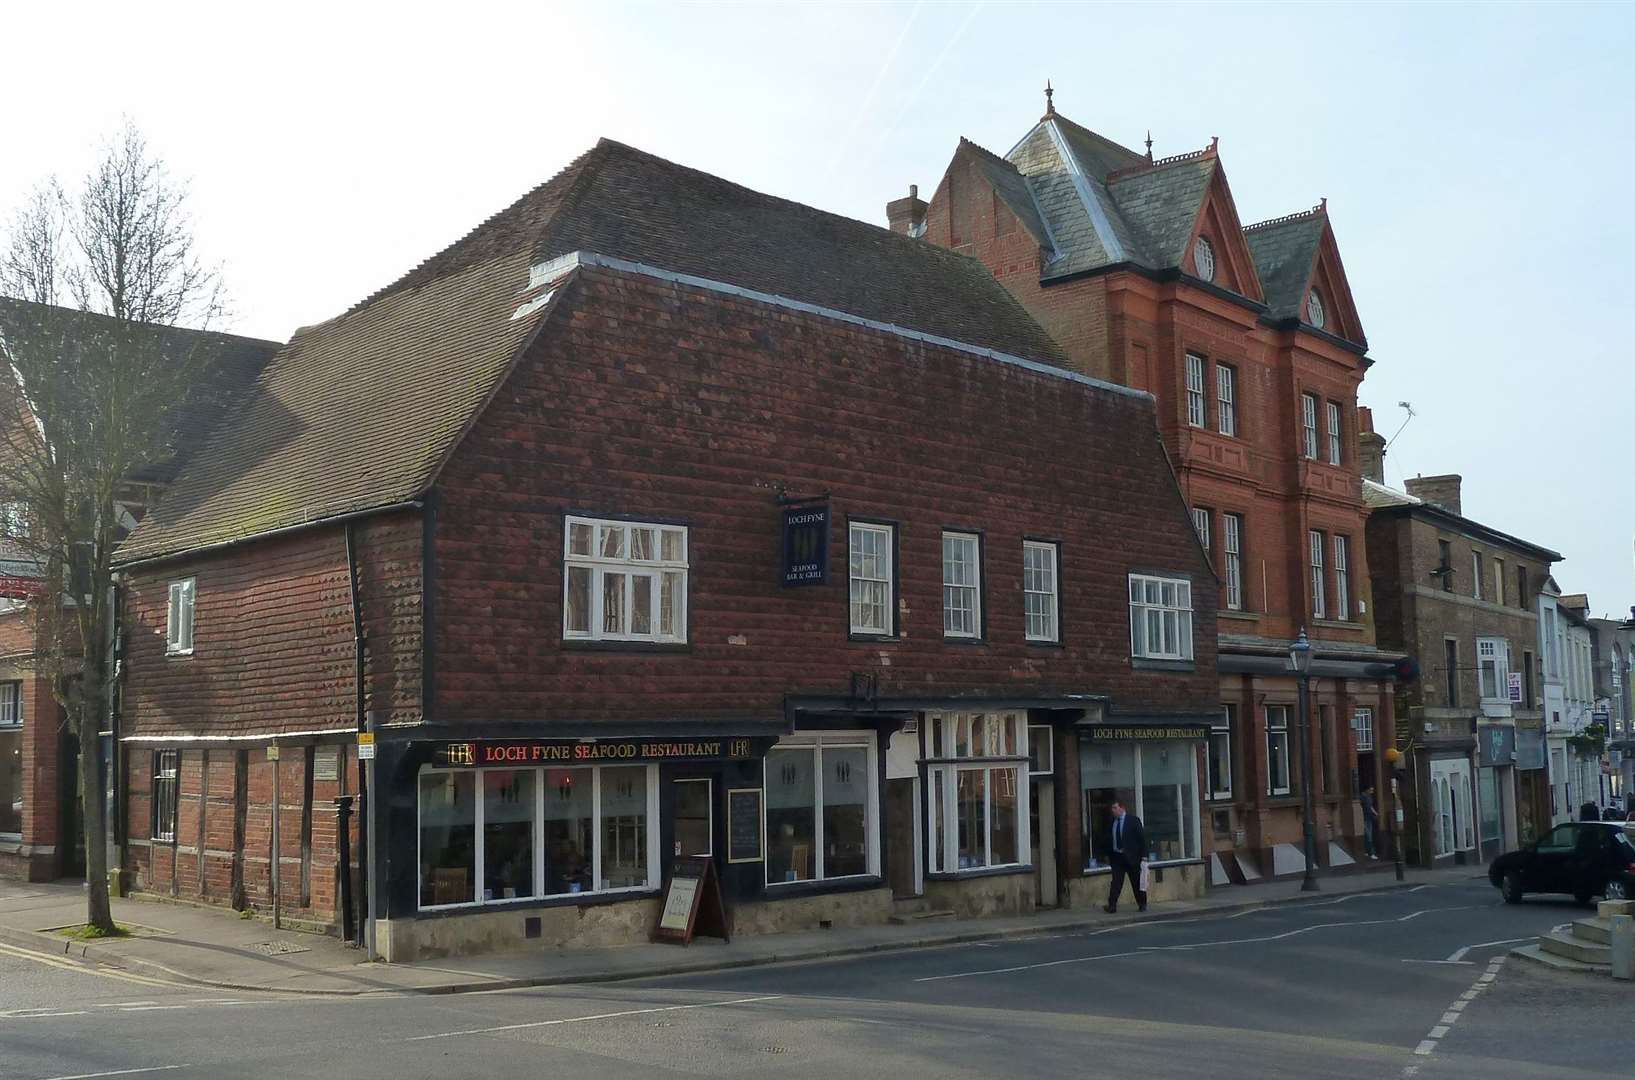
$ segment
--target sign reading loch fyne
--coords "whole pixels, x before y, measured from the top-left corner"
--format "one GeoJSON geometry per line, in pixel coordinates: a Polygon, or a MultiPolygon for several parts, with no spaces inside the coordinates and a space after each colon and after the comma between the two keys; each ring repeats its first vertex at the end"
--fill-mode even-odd
{"type": "Polygon", "coordinates": [[[755,756],[754,742],[747,738],[703,739],[639,739],[571,741],[514,740],[457,742],[438,745],[435,751],[435,764],[444,767],[565,763],[586,764],[609,761],[644,763],[665,760],[741,759],[755,756]]]}
{"type": "Polygon", "coordinates": [[[782,584],[787,587],[825,584],[827,580],[830,507],[825,503],[786,507],[783,513],[783,565],[782,584]]]}

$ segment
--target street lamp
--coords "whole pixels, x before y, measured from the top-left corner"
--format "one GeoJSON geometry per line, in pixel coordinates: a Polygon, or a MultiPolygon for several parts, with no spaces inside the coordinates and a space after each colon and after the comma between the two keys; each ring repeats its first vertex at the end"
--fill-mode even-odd
{"type": "Polygon", "coordinates": [[[1312,756],[1312,738],[1309,703],[1309,674],[1312,658],[1312,649],[1303,626],[1296,640],[1291,643],[1289,650],[1290,665],[1297,678],[1298,692],[1298,724],[1301,735],[1302,750],[1303,832],[1305,870],[1301,888],[1303,892],[1320,891],[1315,875],[1315,835],[1312,756]]]}

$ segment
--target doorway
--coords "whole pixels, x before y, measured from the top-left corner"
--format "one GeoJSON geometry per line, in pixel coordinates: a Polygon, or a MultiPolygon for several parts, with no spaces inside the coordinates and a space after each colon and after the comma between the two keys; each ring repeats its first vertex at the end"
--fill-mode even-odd
{"type": "Polygon", "coordinates": [[[714,781],[706,776],[672,779],[673,833],[673,850],[676,857],[712,857],[714,853],[714,781]]]}
{"type": "Polygon", "coordinates": [[[85,874],[85,844],[80,785],[80,758],[78,734],[70,724],[64,724],[59,744],[58,781],[59,838],[58,853],[58,876],[68,878],[83,878],[85,874]]]}
{"type": "Polygon", "coordinates": [[[1030,855],[1034,869],[1037,907],[1058,907],[1058,887],[1056,859],[1056,826],[1054,788],[1054,779],[1048,776],[1036,776],[1030,780],[1030,855]]]}

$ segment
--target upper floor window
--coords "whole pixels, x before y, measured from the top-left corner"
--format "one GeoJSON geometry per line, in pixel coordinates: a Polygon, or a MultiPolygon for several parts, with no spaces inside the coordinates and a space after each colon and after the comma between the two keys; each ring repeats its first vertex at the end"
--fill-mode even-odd
{"type": "Polygon", "coordinates": [[[1483,702],[1497,702],[1508,701],[1508,642],[1501,638],[1480,638],[1477,643],[1480,695],[1483,702]]]}
{"type": "Polygon", "coordinates": [[[1318,458],[1318,401],[1316,395],[1304,392],[1301,396],[1302,422],[1302,452],[1305,457],[1314,460],[1318,458]]]}
{"type": "Polygon", "coordinates": [[[981,636],[981,588],[980,543],[978,536],[972,534],[945,532],[942,537],[943,583],[945,628],[945,636],[959,638],[974,639],[981,636]]]}
{"type": "Polygon", "coordinates": [[[1460,698],[1459,689],[1460,680],[1459,673],[1459,655],[1457,639],[1452,638],[1444,638],[1445,701],[1448,708],[1458,707],[1460,698]]]}
{"type": "Polygon", "coordinates": [[[1529,608],[1528,581],[1528,575],[1527,568],[1523,565],[1516,565],[1517,601],[1518,606],[1525,610],[1529,608]]]}
{"type": "Polygon", "coordinates": [[[894,633],[894,527],[889,525],[853,521],[849,529],[850,627],[853,634],[888,636],[894,633]]]}
{"type": "Polygon", "coordinates": [[[564,639],[685,643],[689,531],[684,527],[623,521],[570,517],[566,519],[564,639]]]}
{"type": "Polygon", "coordinates": [[[1324,558],[1325,536],[1320,530],[1310,530],[1309,535],[1309,543],[1312,590],[1312,614],[1315,619],[1327,618],[1327,609],[1324,566],[1324,558]]]}
{"type": "Polygon", "coordinates": [[[1191,511],[1194,526],[1200,542],[1207,554],[1211,548],[1212,518],[1211,511],[1205,508],[1194,507],[1191,511]]]}
{"type": "Polygon", "coordinates": [[[1473,551],[1472,556],[1473,575],[1472,596],[1479,600],[1483,599],[1483,564],[1481,552],[1473,551]]]}
{"type": "Polygon", "coordinates": [[[1335,465],[1342,464],[1342,422],[1340,405],[1331,401],[1326,403],[1326,409],[1328,456],[1328,463],[1335,465]]]}
{"type": "Polygon", "coordinates": [[[1024,541],[1024,580],[1025,632],[1027,640],[1037,642],[1055,642],[1059,640],[1058,597],[1058,547],[1052,542],[1024,541]]]}
{"type": "Polygon", "coordinates": [[[1441,578],[1443,591],[1451,592],[1453,588],[1453,567],[1451,553],[1451,542],[1446,540],[1438,540],[1438,546],[1440,562],[1437,571],[1441,578]]]}
{"type": "Polygon", "coordinates": [[[1235,367],[1222,363],[1216,363],[1215,367],[1218,403],[1218,429],[1222,435],[1235,436],[1237,432],[1235,404],[1235,367]]]}
{"type": "Polygon", "coordinates": [[[1199,235],[1195,241],[1193,250],[1196,275],[1203,281],[1213,281],[1215,274],[1215,256],[1211,242],[1205,236],[1199,235]]]}
{"type": "Polygon", "coordinates": [[[1318,290],[1314,288],[1309,291],[1306,307],[1307,321],[1311,326],[1322,330],[1326,325],[1326,314],[1321,296],[1318,290]]]}
{"type": "Polygon", "coordinates": [[[1241,610],[1243,606],[1242,542],[1243,520],[1241,515],[1229,513],[1223,515],[1223,553],[1226,607],[1232,610],[1241,610]]]}
{"type": "Polygon", "coordinates": [[[1186,356],[1186,385],[1187,415],[1189,426],[1203,427],[1207,424],[1205,386],[1205,358],[1189,352],[1186,356]]]}
{"type": "Polygon", "coordinates": [[[1505,565],[1502,559],[1495,557],[1493,561],[1492,573],[1493,585],[1493,593],[1491,599],[1496,603],[1502,605],[1506,602],[1504,590],[1505,586],[1505,565]]]}
{"type": "Polygon", "coordinates": [[[25,503],[18,501],[0,502],[0,540],[27,540],[31,534],[30,521],[25,503]]]}
{"type": "Polygon", "coordinates": [[[1137,657],[1152,659],[1193,660],[1192,613],[1190,582],[1184,579],[1133,574],[1129,576],[1132,654],[1137,657]]]}
{"type": "Polygon", "coordinates": [[[0,728],[21,726],[23,722],[22,711],[22,681],[0,682],[0,728]]]}
{"type": "Polygon", "coordinates": [[[187,654],[193,651],[194,641],[195,579],[189,578],[170,582],[167,613],[166,650],[168,654],[187,654]]]}
{"type": "Polygon", "coordinates": [[[1349,542],[1348,537],[1337,535],[1333,537],[1335,590],[1334,601],[1334,618],[1345,621],[1350,618],[1351,603],[1349,569],[1349,542]]]}

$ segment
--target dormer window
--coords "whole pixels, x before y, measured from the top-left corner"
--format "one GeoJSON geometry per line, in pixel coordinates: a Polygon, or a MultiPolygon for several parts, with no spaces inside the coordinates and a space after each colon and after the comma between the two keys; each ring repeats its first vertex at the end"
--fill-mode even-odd
{"type": "Polygon", "coordinates": [[[1196,275],[1203,281],[1213,281],[1215,274],[1215,258],[1212,245],[1207,237],[1200,235],[1195,241],[1193,250],[1196,275]]]}
{"type": "Polygon", "coordinates": [[[1312,326],[1318,329],[1325,328],[1326,317],[1320,293],[1315,288],[1309,292],[1306,308],[1307,322],[1312,326]]]}

